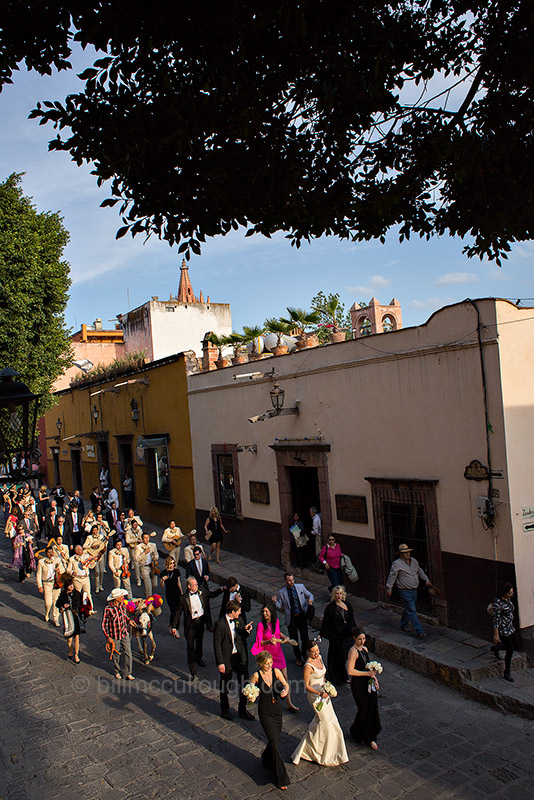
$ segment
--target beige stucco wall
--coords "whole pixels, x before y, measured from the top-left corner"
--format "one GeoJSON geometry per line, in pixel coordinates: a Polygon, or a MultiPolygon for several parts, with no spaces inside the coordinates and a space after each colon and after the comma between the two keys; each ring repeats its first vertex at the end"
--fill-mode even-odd
{"type": "Polygon", "coordinates": [[[506,303],[498,303],[499,344],[501,355],[501,368],[503,395],[505,432],[508,457],[508,472],[510,487],[509,499],[517,582],[519,610],[522,627],[534,625],[534,530],[525,532],[523,528],[523,508],[534,508],[534,481],[532,473],[534,446],[534,308],[519,309],[506,303]]]}
{"type": "MultiPolygon", "coordinates": [[[[475,458],[487,464],[485,425],[476,314],[471,304],[460,304],[439,310],[425,325],[370,337],[189,377],[189,391],[197,508],[208,508],[213,503],[211,443],[257,444],[259,454],[239,453],[243,516],[280,523],[274,452],[269,447],[277,437],[320,437],[332,447],[328,459],[334,533],[373,538],[371,488],[365,477],[437,479],[437,499],[442,550],[490,560],[494,558],[493,534],[483,529],[476,513],[476,496],[488,494],[488,484],[465,480],[464,467],[475,458]],[[280,417],[253,424],[247,419],[270,408],[271,379],[233,381],[233,375],[260,370],[267,373],[273,366],[286,395],[286,408],[299,399],[301,415],[280,417]],[[337,521],[333,494],[337,493],[367,496],[369,525],[337,521]],[[269,481],[271,503],[267,506],[249,503],[248,480],[269,481]]],[[[496,338],[494,300],[479,301],[484,326],[485,353],[494,469],[506,469],[499,354],[496,338]]],[[[507,479],[498,482],[502,503],[499,507],[499,560],[514,561],[508,506],[507,479]]]]}
{"type": "MultiPolygon", "coordinates": [[[[89,359],[95,366],[100,365],[107,365],[125,353],[125,346],[123,342],[82,342],[72,341],[72,347],[74,354],[74,360],[89,359]]],[[[54,384],[53,391],[59,391],[69,387],[72,379],[76,377],[80,377],[83,373],[78,367],[73,366],[68,369],[58,378],[54,384]]]]}

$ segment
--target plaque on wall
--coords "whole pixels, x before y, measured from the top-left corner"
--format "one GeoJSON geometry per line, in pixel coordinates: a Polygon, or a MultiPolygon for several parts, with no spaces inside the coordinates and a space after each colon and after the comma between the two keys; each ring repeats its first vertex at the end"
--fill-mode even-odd
{"type": "Polygon", "coordinates": [[[249,481],[250,498],[250,502],[265,504],[270,504],[269,485],[267,482],[249,481]]]}
{"type": "Polygon", "coordinates": [[[340,495],[335,495],[336,511],[337,519],[342,521],[357,522],[355,523],[367,524],[368,520],[366,496],[340,495]]]}
{"type": "Polygon", "coordinates": [[[478,459],[474,459],[465,468],[464,473],[464,477],[468,480],[482,481],[489,479],[489,473],[487,467],[482,464],[478,459]]]}

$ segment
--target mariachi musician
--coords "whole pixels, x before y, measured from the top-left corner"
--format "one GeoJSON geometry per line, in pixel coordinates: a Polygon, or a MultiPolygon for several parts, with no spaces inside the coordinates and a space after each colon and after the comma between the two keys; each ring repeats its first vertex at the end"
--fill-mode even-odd
{"type": "Polygon", "coordinates": [[[84,553],[83,549],[81,545],[76,545],[74,554],[69,560],[67,572],[73,579],[75,589],[82,594],[82,598],[86,594],[91,605],[91,615],[96,613],[93,608],[93,604],[91,592],[89,563],[92,558],[88,553],[84,553]]]}
{"type": "Polygon", "coordinates": [[[175,561],[178,566],[180,555],[180,545],[183,538],[185,538],[181,530],[176,524],[175,520],[171,519],[169,522],[168,526],[164,531],[162,537],[162,541],[168,553],[175,561]]]}
{"type": "Polygon", "coordinates": [[[128,600],[132,599],[132,594],[130,578],[130,555],[127,547],[123,546],[121,538],[118,536],[115,537],[115,547],[108,553],[108,565],[113,577],[114,588],[124,588],[128,593],[128,600]]]}
{"type": "Polygon", "coordinates": [[[97,593],[103,590],[103,577],[105,569],[105,560],[104,556],[107,550],[107,545],[110,534],[109,527],[106,522],[102,524],[101,515],[97,515],[97,519],[85,541],[83,547],[83,551],[91,557],[88,563],[90,568],[94,569],[95,581],[95,592],[97,593]]]}

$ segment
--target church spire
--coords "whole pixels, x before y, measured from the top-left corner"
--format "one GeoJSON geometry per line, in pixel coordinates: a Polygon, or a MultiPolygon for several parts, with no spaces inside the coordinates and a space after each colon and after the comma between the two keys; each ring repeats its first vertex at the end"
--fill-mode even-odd
{"type": "Polygon", "coordinates": [[[182,262],[177,298],[178,302],[191,303],[199,302],[198,301],[194,294],[189,276],[188,269],[185,259],[182,262]]]}

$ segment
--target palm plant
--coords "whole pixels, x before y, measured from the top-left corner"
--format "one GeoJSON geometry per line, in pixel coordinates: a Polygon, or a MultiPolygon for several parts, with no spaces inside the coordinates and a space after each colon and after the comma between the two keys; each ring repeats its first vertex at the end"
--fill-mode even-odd
{"type": "Polygon", "coordinates": [[[264,325],[264,329],[271,333],[275,334],[277,337],[277,341],[276,346],[280,348],[283,335],[289,335],[293,326],[280,319],[274,318],[265,319],[264,325]]]}
{"type": "Polygon", "coordinates": [[[251,354],[257,354],[256,345],[256,339],[262,335],[265,331],[265,326],[262,327],[256,326],[253,327],[243,326],[244,335],[242,340],[246,343],[252,343],[252,347],[251,354]]]}
{"type": "Polygon", "coordinates": [[[338,297],[332,296],[326,304],[324,308],[324,312],[330,317],[332,325],[332,332],[336,333],[340,331],[340,328],[338,326],[338,319],[337,312],[340,306],[340,301],[338,297]]]}
{"type": "Polygon", "coordinates": [[[306,333],[307,328],[318,324],[320,317],[318,312],[314,310],[309,312],[299,308],[287,307],[289,318],[281,318],[281,321],[298,330],[300,339],[304,338],[306,333]]]}
{"type": "Polygon", "coordinates": [[[242,353],[243,347],[245,343],[245,339],[244,335],[236,332],[232,332],[227,338],[228,340],[228,344],[232,347],[233,351],[234,358],[236,358],[242,353]]]}
{"type": "Polygon", "coordinates": [[[223,359],[222,351],[223,347],[227,346],[230,342],[229,337],[225,335],[219,336],[213,332],[211,332],[208,338],[209,341],[218,348],[218,359],[219,361],[223,359]]]}

